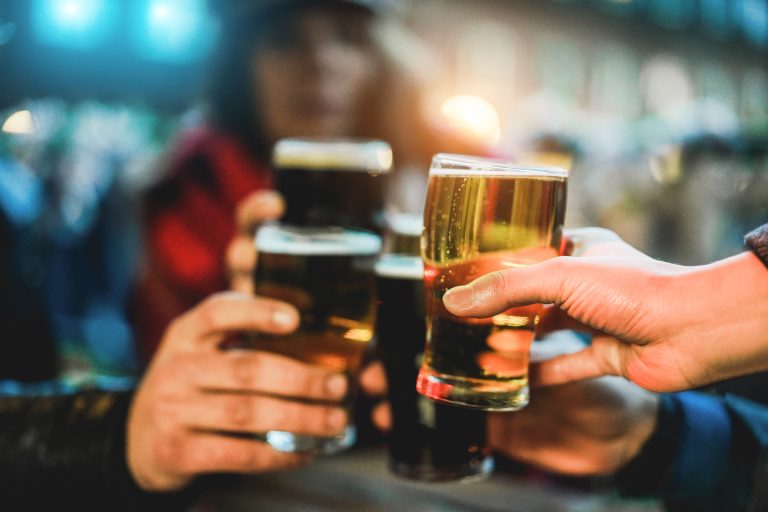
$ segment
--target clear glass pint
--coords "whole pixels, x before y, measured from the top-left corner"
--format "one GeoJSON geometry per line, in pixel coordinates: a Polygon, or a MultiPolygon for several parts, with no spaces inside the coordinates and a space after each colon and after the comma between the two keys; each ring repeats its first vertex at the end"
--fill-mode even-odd
{"type": "Polygon", "coordinates": [[[486,445],[486,413],[437,403],[417,393],[415,385],[423,353],[426,327],[422,260],[416,255],[383,255],[376,265],[378,286],[377,344],[387,375],[392,427],[388,437],[389,465],[392,473],[405,478],[424,481],[449,481],[475,479],[490,474],[494,465],[490,450],[486,445]]]}
{"type": "MultiPolygon", "coordinates": [[[[256,236],[258,256],[254,279],[257,295],[277,299],[294,305],[300,312],[300,325],[296,332],[286,336],[272,336],[261,333],[251,336],[249,348],[282,354],[308,363],[315,364],[346,374],[353,389],[363,354],[374,336],[376,288],[374,266],[381,247],[381,238],[369,232],[332,229],[297,230],[273,225],[261,227],[256,236]]],[[[319,438],[287,432],[266,432],[266,440],[276,449],[289,452],[304,451],[323,453],[333,453],[351,446],[355,439],[355,429],[351,424],[341,436],[333,438],[319,438]]],[[[352,391],[348,398],[348,409],[354,396],[352,391]]]]}
{"type": "Polygon", "coordinates": [[[541,305],[513,308],[491,318],[461,318],[451,315],[443,306],[443,294],[453,287],[466,284],[487,273],[542,261],[559,255],[566,201],[567,171],[555,168],[521,167],[495,160],[444,154],[435,156],[430,171],[424,217],[425,228],[422,240],[427,310],[427,345],[417,384],[418,392],[438,401],[487,410],[503,411],[516,410],[526,406],[529,398],[528,377],[529,355],[541,309],[541,305]]]}

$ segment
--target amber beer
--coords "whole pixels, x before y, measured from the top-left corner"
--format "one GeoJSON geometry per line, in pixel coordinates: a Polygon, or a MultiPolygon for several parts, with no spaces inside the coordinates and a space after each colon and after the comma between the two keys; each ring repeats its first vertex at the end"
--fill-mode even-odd
{"type": "Polygon", "coordinates": [[[415,385],[424,348],[426,327],[422,260],[417,255],[383,255],[376,265],[379,299],[377,322],[377,343],[388,379],[388,397],[391,409],[392,425],[388,440],[390,470],[397,475],[414,480],[433,481],[447,481],[473,479],[489,474],[493,468],[493,461],[486,443],[486,413],[434,402],[416,392],[415,385]]]}
{"type": "Polygon", "coordinates": [[[446,291],[491,272],[535,263],[559,255],[566,200],[567,172],[556,168],[517,167],[500,161],[452,155],[437,155],[433,161],[429,179],[425,210],[425,229],[422,241],[427,308],[427,347],[417,386],[420,393],[439,401],[487,410],[507,411],[523,408],[529,400],[528,377],[529,354],[540,312],[540,305],[510,309],[491,318],[459,318],[447,312],[442,300],[446,291]]]}
{"type": "MultiPolygon", "coordinates": [[[[258,260],[254,276],[257,295],[276,299],[293,304],[300,311],[300,325],[296,332],[286,336],[256,334],[251,341],[251,348],[282,354],[305,362],[322,366],[351,376],[357,372],[364,351],[374,336],[376,290],[375,285],[374,265],[381,248],[381,238],[369,232],[331,229],[299,230],[271,225],[260,228],[256,237],[258,260]]],[[[317,438],[282,432],[269,432],[265,439],[278,450],[332,453],[350,446],[355,440],[355,427],[349,426],[343,435],[337,438],[317,438]]]]}
{"type": "Polygon", "coordinates": [[[287,206],[281,224],[302,227],[335,227],[370,230],[380,234],[384,227],[385,178],[392,168],[392,150],[386,142],[376,140],[292,139],[279,140],[273,151],[273,166],[275,170],[276,188],[284,197],[287,206]]]}

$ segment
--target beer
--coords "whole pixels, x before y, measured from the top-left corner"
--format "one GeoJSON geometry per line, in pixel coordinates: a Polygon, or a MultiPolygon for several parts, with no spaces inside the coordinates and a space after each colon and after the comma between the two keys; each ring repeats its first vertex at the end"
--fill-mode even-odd
{"type": "Polygon", "coordinates": [[[486,426],[485,413],[436,403],[417,393],[415,385],[424,348],[425,334],[425,310],[423,276],[423,266],[419,256],[385,255],[376,264],[376,273],[378,278],[379,304],[377,319],[377,334],[379,350],[385,367],[388,380],[388,396],[391,408],[392,426],[388,441],[391,471],[397,475],[416,480],[443,481],[473,478],[489,474],[493,467],[493,460],[485,444],[486,426]]]}
{"type": "MultiPolygon", "coordinates": [[[[369,232],[330,229],[298,230],[271,225],[259,229],[256,239],[258,258],[254,276],[257,295],[273,298],[293,304],[300,312],[300,325],[296,332],[285,336],[275,336],[261,333],[253,335],[250,348],[278,353],[309,363],[323,366],[352,376],[359,368],[363,353],[374,336],[375,308],[375,284],[374,265],[381,246],[381,238],[369,232]]],[[[321,439],[284,433],[269,433],[266,441],[277,440],[272,446],[287,451],[312,451],[331,453],[350,446],[354,440],[354,428],[350,427],[342,438],[321,439]]]]}
{"type": "Polygon", "coordinates": [[[518,168],[497,161],[439,154],[433,162],[429,180],[425,211],[425,229],[422,240],[428,320],[426,353],[418,381],[418,391],[435,400],[488,410],[517,410],[528,404],[528,371],[529,353],[541,309],[540,305],[512,308],[491,318],[458,318],[447,312],[442,300],[446,291],[494,271],[535,263],[559,254],[565,209],[567,173],[559,169],[537,168],[518,168]]]}
{"type": "Polygon", "coordinates": [[[390,146],[383,141],[367,140],[282,139],[274,148],[273,155],[277,191],[282,194],[286,202],[286,208],[281,224],[302,227],[335,227],[370,230],[380,234],[384,227],[385,179],[392,167],[392,152],[390,146]]]}

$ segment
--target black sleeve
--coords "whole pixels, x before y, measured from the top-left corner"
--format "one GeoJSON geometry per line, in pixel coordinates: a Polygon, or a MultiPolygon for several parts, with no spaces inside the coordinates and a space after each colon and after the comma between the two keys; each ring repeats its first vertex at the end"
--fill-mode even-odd
{"type": "Polygon", "coordinates": [[[0,397],[0,499],[5,504],[12,504],[7,510],[55,510],[164,511],[185,510],[194,498],[194,489],[189,489],[182,493],[157,494],[144,492],[136,484],[130,474],[125,458],[125,434],[127,417],[132,395],[128,393],[94,391],[66,395],[46,396],[12,396],[0,397]]]}

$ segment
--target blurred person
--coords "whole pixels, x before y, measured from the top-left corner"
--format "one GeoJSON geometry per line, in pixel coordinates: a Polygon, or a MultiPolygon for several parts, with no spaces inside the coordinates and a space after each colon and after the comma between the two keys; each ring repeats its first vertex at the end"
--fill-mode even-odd
{"type": "Polygon", "coordinates": [[[234,331],[251,330],[282,334],[292,331],[298,325],[298,313],[288,304],[231,293],[215,295],[175,320],[168,329],[153,360],[136,391],[91,391],[47,396],[7,395],[8,388],[24,393],[24,387],[0,386],[5,396],[0,396],[0,501],[12,510],[50,510],[54,507],[83,510],[185,510],[196,497],[195,482],[202,475],[214,473],[256,473],[293,467],[308,462],[310,455],[280,453],[251,435],[277,429],[331,437],[341,432],[347,421],[340,404],[348,386],[344,376],[269,353],[218,350],[221,342],[234,331]]]}
{"type": "Polygon", "coordinates": [[[592,344],[584,351],[554,359],[538,368],[537,378],[543,384],[556,384],[603,375],[623,376],[651,391],[671,391],[694,388],[733,377],[768,370],[768,226],[764,225],[748,235],[746,241],[749,251],[708,265],[688,267],[655,260],[630,246],[610,231],[597,229],[574,230],[570,238],[579,257],[557,257],[538,264],[488,274],[468,285],[451,289],[443,299],[450,313],[464,317],[488,317],[514,306],[535,303],[553,304],[542,319],[541,329],[574,328],[594,333],[592,344]]]}
{"type": "MultiPolygon", "coordinates": [[[[228,242],[236,230],[234,221],[237,205],[252,192],[271,189],[270,150],[276,141],[285,137],[373,137],[390,141],[395,151],[395,187],[403,191],[414,183],[403,169],[417,167],[424,183],[431,154],[441,150],[467,149],[456,139],[433,128],[420,115],[416,81],[391,59],[382,42],[380,25],[390,19],[386,0],[276,0],[264,1],[214,2],[222,18],[222,36],[208,101],[208,115],[204,125],[184,133],[172,153],[166,174],[147,196],[145,219],[147,263],[138,288],[135,314],[137,329],[145,356],[151,353],[159,334],[171,318],[210,293],[226,288],[224,253],[228,242]]],[[[280,215],[282,199],[272,194],[261,195],[262,207],[270,213],[260,221],[280,215]]],[[[406,194],[393,194],[394,201],[406,194]]]]}

